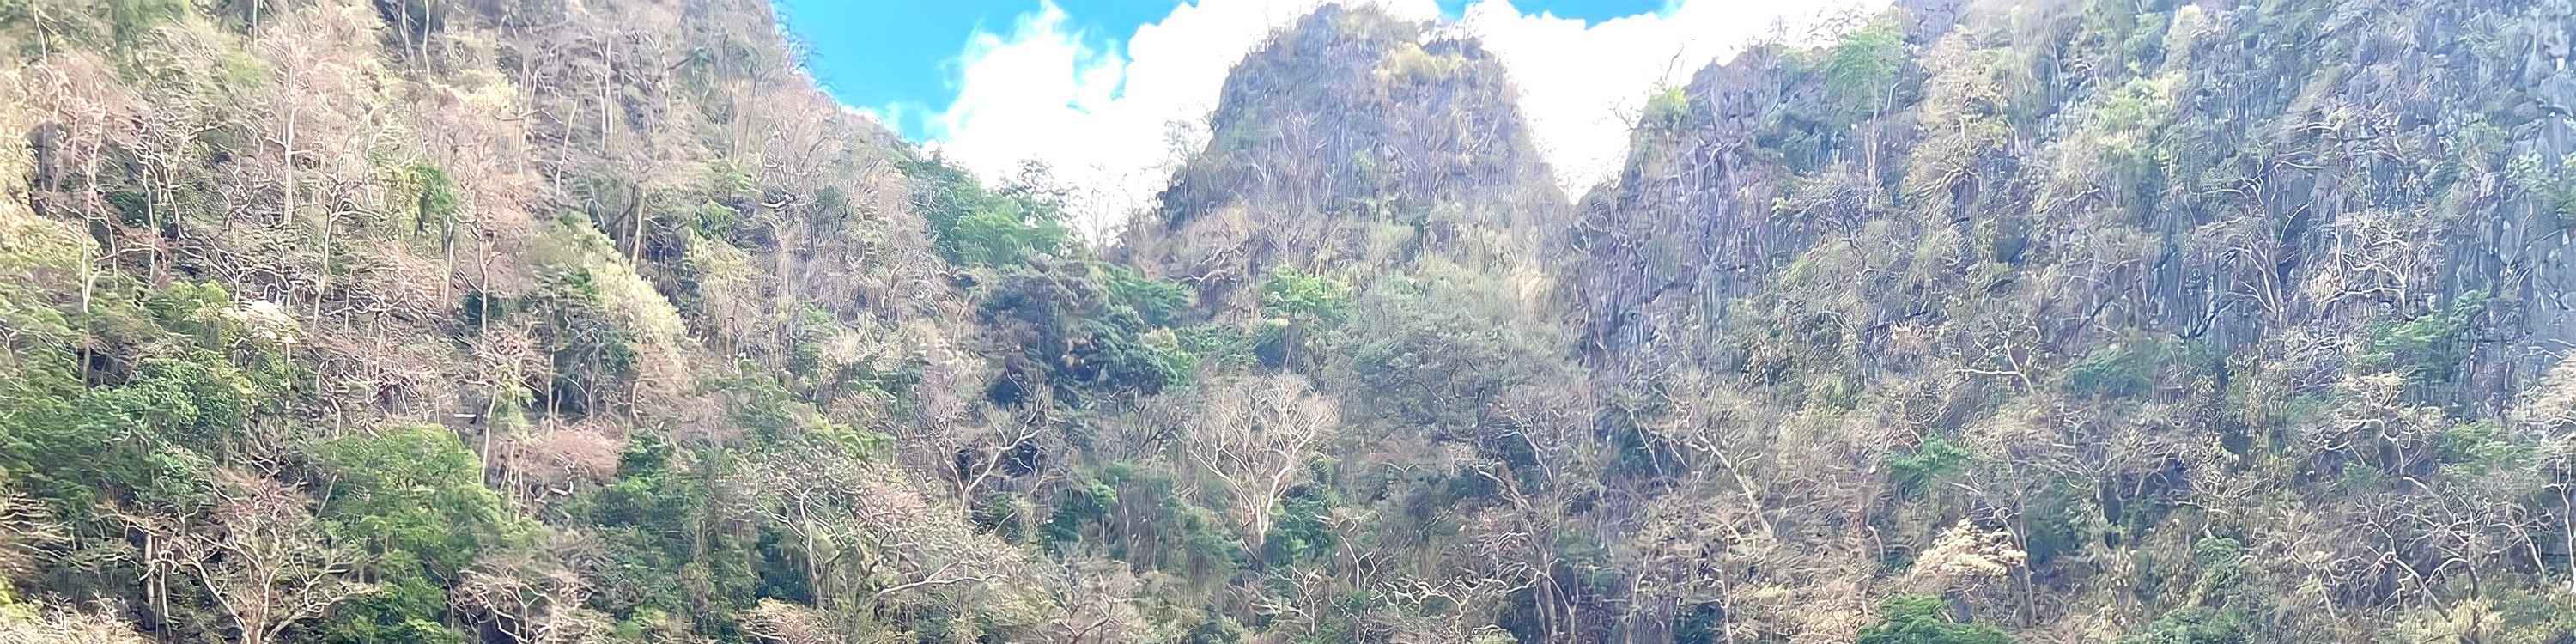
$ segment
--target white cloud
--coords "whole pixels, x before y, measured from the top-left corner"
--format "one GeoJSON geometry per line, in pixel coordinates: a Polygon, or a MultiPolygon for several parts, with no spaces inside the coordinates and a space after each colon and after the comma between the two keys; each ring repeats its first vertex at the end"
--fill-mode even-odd
{"type": "MultiPolygon", "coordinates": [[[[1045,161],[1059,182],[1079,189],[1074,207],[1086,229],[1100,232],[1147,206],[1177,160],[1173,140],[1192,150],[1204,143],[1205,132],[1172,129],[1173,123],[1199,123],[1213,110],[1228,70],[1276,29],[1290,24],[1328,0],[1201,0],[1178,7],[1161,22],[1142,26],[1118,49],[1092,46],[1052,1],[1015,21],[1010,34],[977,33],[957,60],[960,95],[947,109],[929,117],[929,131],[944,155],[992,181],[1016,175],[1023,160],[1045,161]]],[[[1587,27],[1579,20],[1523,15],[1505,0],[1479,0],[1453,28],[1475,35],[1500,57],[1523,93],[1521,105],[1562,182],[1574,193],[1614,170],[1625,144],[1627,123],[1649,93],[1664,83],[1680,84],[1704,64],[1771,33],[1786,20],[1793,24],[1853,1],[1883,6],[1886,0],[1684,0],[1662,12],[1612,20],[1587,27]]],[[[1376,0],[1395,16],[1427,20],[1438,16],[1433,0],[1376,0]]]]}
{"type": "Polygon", "coordinates": [[[1648,97],[1660,87],[1685,85],[1694,73],[1713,61],[1729,58],[1754,43],[1772,39],[1801,40],[1824,19],[1848,9],[1886,6],[1885,0],[1809,0],[1802,2],[1751,0],[1684,0],[1662,12],[1614,19],[1588,26],[1578,19],[1523,15],[1507,0],[1483,0],[1469,7],[1455,27],[1473,35],[1501,59],[1521,92],[1520,106],[1561,183],[1572,196],[1616,172],[1624,157],[1628,130],[1648,97]]]}

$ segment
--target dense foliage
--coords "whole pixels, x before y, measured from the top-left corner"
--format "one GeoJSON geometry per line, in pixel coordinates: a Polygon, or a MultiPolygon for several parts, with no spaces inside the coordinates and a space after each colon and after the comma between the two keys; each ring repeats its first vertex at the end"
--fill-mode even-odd
{"type": "Polygon", "coordinates": [[[1528,139],[1501,63],[1474,41],[1360,9],[1325,7],[1278,34],[1234,70],[1207,134],[1154,207],[1111,236],[1085,237],[1042,168],[988,183],[832,105],[795,68],[765,3],[749,0],[26,0],[0,6],[0,339],[0,642],[497,643],[729,642],[1436,643],[2564,642],[2575,629],[2576,325],[2557,301],[2576,271],[2569,17],[2544,3],[2296,0],[2201,2],[1923,0],[1847,20],[1834,43],[1758,47],[1648,98],[1620,176],[1569,200],[1528,139]]]}

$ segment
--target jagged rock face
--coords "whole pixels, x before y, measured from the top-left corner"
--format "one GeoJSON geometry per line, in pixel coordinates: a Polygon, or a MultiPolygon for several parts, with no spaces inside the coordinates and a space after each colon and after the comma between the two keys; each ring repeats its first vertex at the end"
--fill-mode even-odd
{"type": "Polygon", "coordinates": [[[2021,8],[1917,2],[1903,26],[1907,59],[1875,107],[1836,114],[1836,58],[1846,52],[1758,49],[1695,76],[1684,112],[1641,126],[1626,172],[1587,198],[1573,237],[1587,259],[1569,274],[1595,356],[1620,365],[1687,355],[1727,317],[1729,299],[1790,297],[1782,276],[1827,242],[1890,256],[1894,263],[1835,289],[1859,299],[1861,344],[1905,321],[1955,320],[1989,303],[2044,292],[2072,312],[2066,324],[2042,323],[2044,335],[2073,347],[2107,329],[2143,329],[2229,348],[2251,346],[2292,327],[2363,336],[2375,325],[2438,313],[2472,290],[2497,298],[2457,380],[2460,400],[2494,401],[2553,362],[2576,328],[2559,296],[2576,276],[2555,187],[2576,169],[2560,162],[2572,149],[2566,9],[2555,4],[2388,2],[2178,3],[2115,19],[2076,3],[2021,8]],[[1937,268],[1911,264],[1932,242],[1956,258],[1937,268]],[[1882,281],[1913,270],[1930,282],[1882,281]]]}
{"type": "MultiPolygon", "coordinates": [[[[2345,95],[2355,101],[2382,87],[2428,92],[2450,99],[2439,102],[2421,95],[2408,98],[2403,122],[2419,133],[2437,120],[2454,120],[2483,110],[2508,136],[2503,148],[2504,182],[2492,174],[2471,180],[2487,211],[2464,219],[2444,239],[2451,291],[2467,287],[2490,288],[2519,305],[2500,308],[2498,347],[2513,379],[2531,381],[2576,340],[2576,317],[2562,295],[2576,288],[2576,256],[2566,227],[2576,223],[2563,192],[2550,183],[2563,182],[2570,168],[2563,161],[2576,152],[2576,124],[2569,106],[2576,106],[2576,70],[2569,69],[2570,11],[2565,2],[2542,2],[2514,12],[2455,7],[2417,19],[2411,41],[2374,41],[2361,53],[2373,72],[2346,84],[2345,95]],[[2464,32],[2489,36],[2483,43],[2458,35],[2464,32]],[[2469,50],[2477,45],[2502,49],[2488,54],[2469,50]],[[2527,165],[2520,180],[2513,175],[2516,162],[2527,165]]],[[[2436,140],[2467,138],[2471,133],[2434,130],[2436,140]]]]}
{"type": "MultiPolygon", "coordinates": [[[[1947,589],[1955,613],[2019,625],[2030,641],[2106,639],[2079,616],[2123,611],[2101,594],[2154,575],[2100,564],[2160,555],[2163,567],[2225,537],[2265,589],[2218,603],[2271,622],[2236,629],[2327,641],[2363,639],[2428,620],[2400,586],[2464,588],[2466,574],[2414,573],[2451,558],[2413,545],[2365,546],[2389,516],[2501,500],[2460,453],[2489,431],[2532,445],[2564,445],[2570,428],[2553,410],[2568,389],[2571,204],[2576,204],[2567,56],[2571,13],[2564,3],[2287,0],[2244,2],[1916,2],[1818,50],[1759,49],[1709,69],[1642,119],[1626,171],[1582,201],[1563,278],[1601,407],[1603,433],[1650,456],[1659,439],[1729,469],[1748,458],[1763,461],[1738,482],[1760,530],[1798,534],[1776,550],[1738,540],[1683,556],[1695,565],[1745,552],[1849,571],[1882,566],[1855,554],[1935,516],[2010,523],[2029,576],[1977,590],[1947,589]],[[1999,469],[1960,477],[1978,491],[1915,506],[1915,459],[1948,451],[1999,469]],[[1865,477],[1888,471],[1897,500],[1797,482],[1865,477]],[[2287,598],[2306,597],[2360,620],[2307,615],[2287,598]],[[1780,503],[1850,504],[1849,513],[1764,510],[1780,503]],[[2040,501],[2068,489],[2086,500],[2040,501]]],[[[1722,521],[1652,516],[1683,502],[1724,505],[1725,494],[1643,501],[1598,541],[1722,521]]],[[[2522,564],[2499,559],[2466,568],[2556,570],[2566,547],[2525,541],[2522,564]]],[[[1852,595],[1794,590],[1789,623],[1852,595]]],[[[1769,619],[1738,603],[1725,607],[1732,628],[1769,619]]],[[[2161,627],[2196,619],[2146,598],[2161,627]]],[[[1678,613],[1703,596],[1664,590],[1678,613]]],[[[1782,559],[1764,559],[1755,580],[1783,572],[1782,559]]]]}
{"type": "Polygon", "coordinates": [[[1566,205],[1527,133],[1501,63],[1472,40],[1445,38],[1371,10],[1336,6],[1321,9],[1249,57],[1230,76],[1214,116],[1211,142],[1179,171],[1156,212],[1130,227],[1126,253],[1152,273],[1191,281],[1218,310],[1236,303],[1236,288],[1270,264],[1317,268],[1363,262],[1386,265],[1430,254],[1480,266],[1531,266],[1544,231],[1560,227],[1566,205]]]}
{"type": "Polygon", "coordinates": [[[1631,158],[1614,185],[1603,186],[1588,197],[1570,239],[1586,260],[1571,268],[1577,314],[1588,321],[1587,346],[1596,351],[1627,350],[1650,343],[1661,327],[1689,324],[1667,316],[1722,309],[1724,297],[1747,292],[1791,253],[1811,243],[1817,232],[1808,219],[1792,220],[1772,216],[1772,199],[1783,168],[1751,154],[1754,135],[1807,97],[1775,68],[1783,52],[1757,48],[1730,63],[1701,70],[1690,85],[1691,109],[1688,124],[1649,124],[1637,133],[1631,158]]]}

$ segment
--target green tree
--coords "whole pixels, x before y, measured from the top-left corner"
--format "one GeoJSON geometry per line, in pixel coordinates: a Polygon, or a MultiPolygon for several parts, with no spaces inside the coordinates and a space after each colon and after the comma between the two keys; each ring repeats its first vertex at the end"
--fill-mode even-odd
{"type": "Polygon", "coordinates": [[[1822,69],[1825,94],[1838,118],[1847,125],[1874,116],[1882,110],[1905,63],[1904,36],[1893,21],[1878,20],[1863,28],[1852,32],[1825,54],[1822,69]]]}
{"type": "Polygon", "coordinates": [[[1273,365],[1294,365],[1302,357],[1311,353],[1321,332],[1336,327],[1348,318],[1352,305],[1352,291],[1346,283],[1330,276],[1308,273],[1284,265],[1273,267],[1260,285],[1263,309],[1270,321],[1256,347],[1256,352],[1273,365]]]}
{"type": "Polygon", "coordinates": [[[446,428],[434,425],[410,425],[383,429],[371,434],[354,434],[324,443],[315,450],[316,460],[332,482],[324,513],[347,540],[364,540],[375,554],[397,562],[405,558],[416,561],[426,575],[449,580],[485,549],[506,541],[515,529],[504,515],[500,498],[481,483],[476,457],[446,428]]]}
{"type": "Polygon", "coordinates": [[[66,393],[69,399],[38,396],[12,402],[0,421],[0,462],[9,471],[27,477],[28,490],[53,501],[58,512],[75,521],[88,519],[106,503],[137,504],[149,507],[189,507],[202,503],[204,473],[217,456],[200,451],[226,444],[245,423],[260,396],[232,366],[199,354],[199,359],[145,358],[122,384],[66,393]]]}
{"type": "Polygon", "coordinates": [[[903,169],[916,180],[926,206],[923,213],[934,235],[937,249],[951,263],[972,266],[1004,266],[1025,263],[1039,256],[1059,256],[1078,246],[1073,230],[1061,221],[1057,206],[1029,190],[1015,190],[1005,193],[986,190],[966,171],[937,158],[909,162],[903,169]]]}

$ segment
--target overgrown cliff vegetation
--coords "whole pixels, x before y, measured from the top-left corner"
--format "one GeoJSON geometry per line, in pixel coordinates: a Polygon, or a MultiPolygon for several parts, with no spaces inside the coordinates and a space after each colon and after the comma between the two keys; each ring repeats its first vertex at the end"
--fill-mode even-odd
{"type": "Polygon", "coordinates": [[[1060,220],[1043,176],[989,188],[813,92],[757,0],[17,0],[0,6],[0,461],[0,642],[500,643],[681,642],[1662,643],[2331,642],[2564,644],[2576,640],[2576,362],[2576,316],[2561,299],[2576,283],[2576,13],[2559,1],[1924,1],[1866,17],[1830,46],[1758,48],[1653,98],[1619,177],[1575,200],[1557,190],[1521,124],[1508,77],[1476,43],[1362,10],[1327,8],[1284,31],[1235,70],[1205,147],[1118,240],[1091,245],[1060,220]]]}

